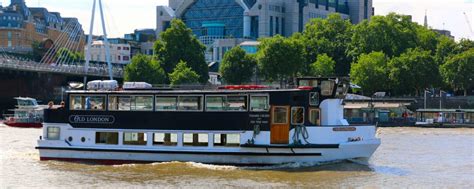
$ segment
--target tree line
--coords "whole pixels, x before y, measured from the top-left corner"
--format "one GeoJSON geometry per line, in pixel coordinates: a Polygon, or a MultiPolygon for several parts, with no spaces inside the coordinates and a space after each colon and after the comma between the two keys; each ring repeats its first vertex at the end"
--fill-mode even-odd
{"type": "MultiPolygon", "coordinates": [[[[346,76],[350,75],[352,82],[362,87],[363,92],[367,95],[380,91],[388,92],[394,96],[407,95],[420,95],[426,88],[441,88],[445,90],[461,90],[465,92],[474,85],[474,41],[463,39],[458,42],[437,33],[412,21],[410,16],[400,15],[392,13],[386,16],[375,16],[356,25],[351,24],[348,20],[343,19],[339,14],[331,14],[325,19],[317,18],[310,21],[303,32],[294,34],[289,37],[277,36],[259,39],[258,52],[254,55],[249,55],[240,47],[236,47],[225,53],[223,60],[220,65],[219,71],[225,83],[230,84],[241,84],[248,83],[256,75],[263,80],[284,83],[293,81],[294,78],[302,76],[346,76]]],[[[156,84],[168,83],[172,85],[206,83],[208,79],[208,69],[204,56],[206,49],[186,26],[182,21],[176,19],[171,22],[170,28],[160,34],[160,39],[155,43],[153,56],[138,55],[133,58],[131,63],[125,69],[125,81],[145,81],[156,84]]]]}

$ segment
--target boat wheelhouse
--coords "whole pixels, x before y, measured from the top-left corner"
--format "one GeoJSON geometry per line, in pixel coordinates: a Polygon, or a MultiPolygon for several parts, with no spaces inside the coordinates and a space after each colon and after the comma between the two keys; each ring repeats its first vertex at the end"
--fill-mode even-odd
{"type": "Polygon", "coordinates": [[[221,90],[152,90],[90,91],[67,91],[68,103],[64,109],[46,109],[43,135],[37,142],[41,160],[83,160],[104,163],[186,161],[219,164],[244,164],[261,165],[297,162],[319,162],[359,158],[368,159],[380,144],[380,139],[376,138],[376,126],[350,126],[343,117],[343,101],[340,97],[347,86],[337,79],[314,79],[310,87],[302,86],[297,89],[264,89],[250,90],[246,87],[236,90],[225,88],[221,90]]]}

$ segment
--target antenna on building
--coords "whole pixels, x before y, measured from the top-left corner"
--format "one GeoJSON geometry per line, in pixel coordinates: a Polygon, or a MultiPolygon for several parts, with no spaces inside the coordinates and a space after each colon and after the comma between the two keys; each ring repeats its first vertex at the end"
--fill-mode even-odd
{"type": "Polygon", "coordinates": [[[93,4],[91,21],[90,30],[88,37],[86,52],[85,63],[84,87],[87,82],[87,75],[90,61],[91,57],[91,52],[92,40],[94,26],[96,7],[96,2],[98,1],[99,3],[99,9],[102,23],[103,35],[104,44],[105,48],[106,60],[108,66],[109,76],[110,80],[113,80],[112,66],[111,61],[110,52],[110,48],[107,36],[107,30],[106,30],[104,17],[102,4],[102,0],[97,0],[93,0],[93,4]]]}

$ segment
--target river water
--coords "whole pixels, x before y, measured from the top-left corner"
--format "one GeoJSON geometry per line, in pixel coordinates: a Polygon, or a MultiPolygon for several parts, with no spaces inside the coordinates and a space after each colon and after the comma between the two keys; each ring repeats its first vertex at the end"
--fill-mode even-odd
{"type": "Polygon", "coordinates": [[[283,188],[294,187],[313,188],[317,187],[326,188],[408,188],[474,188],[474,129],[435,129],[413,128],[379,128],[379,135],[382,140],[382,144],[367,165],[349,162],[336,162],[316,165],[294,164],[266,167],[248,167],[218,166],[189,162],[185,163],[177,162],[146,164],[136,164],[109,166],[51,161],[39,161],[38,153],[34,148],[36,144],[36,140],[41,134],[41,129],[25,129],[13,128],[0,125],[0,188],[33,187],[82,187],[118,187],[217,188],[228,187],[267,188],[283,188]]]}

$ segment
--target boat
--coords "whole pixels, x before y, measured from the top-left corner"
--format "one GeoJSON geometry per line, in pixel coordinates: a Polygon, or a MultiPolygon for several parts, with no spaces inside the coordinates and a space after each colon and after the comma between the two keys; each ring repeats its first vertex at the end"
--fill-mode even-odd
{"type": "Polygon", "coordinates": [[[38,105],[37,100],[33,98],[23,97],[18,97],[14,98],[17,102],[16,108],[8,111],[14,112],[11,114],[4,114],[4,119],[3,124],[13,127],[30,128],[41,128],[43,120],[43,111],[47,107],[45,106],[38,105]]]}
{"type": "Polygon", "coordinates": [[[367,161],[382,142],[376,135],[376,127],[372,125],[349,125],[343,116],[343,100],[349,84],[339,78],[303,78],[298,81],[299,86],[292,89],[273,89],[269,87],[236,86],[207,90],[164,90],[121,87],[80,91],[67,91],[67,102],[64,109],[45,109],[45,117],[42,135],[37,142],[40,160],[74,161],[107,164],[140,163],[176,161],[231,165],[269,165],[291,163],[313,163],[344,160],[367,161]]]}

